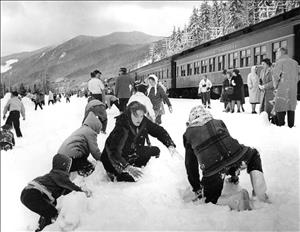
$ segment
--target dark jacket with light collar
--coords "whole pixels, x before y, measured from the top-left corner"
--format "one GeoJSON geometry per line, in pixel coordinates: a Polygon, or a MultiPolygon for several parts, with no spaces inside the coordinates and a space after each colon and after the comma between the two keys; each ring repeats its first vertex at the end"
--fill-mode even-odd
{"type": "Polygon", "coordinates": [[[201,126],[188,127],[183,137],[185,149],[186,149],[186,155],[195,155],[197,159],[204,176],[206,177],[211,176],[223,170],[227,167],[233,164],[242,159],[245,154],[251,148],[241,144],[235,139],[231,137],[227,128],[222,120],[211,119],[203,125],[201,126]]]}
{"type": "Polygon", "coordinates": [[[163,143],[166,147],[173,146],[175,147],[175,145],[168,133],[164,128],[154,123],[146,117],[144,117],[139,127],[134,126],[131,120],[130,116],[124,113],[116,118],[116,123],[115,127],[107,139],[105,145],[104,149],[102,153],[102,157],[108,157],[112,165],[116,170],[117,172],[122,173],[125,168],[130,164],[130,159],[132,155],[136,155],[136,152],[139,148],[144,147],[145,141],[148,134],[156,138],[163,143]]]}

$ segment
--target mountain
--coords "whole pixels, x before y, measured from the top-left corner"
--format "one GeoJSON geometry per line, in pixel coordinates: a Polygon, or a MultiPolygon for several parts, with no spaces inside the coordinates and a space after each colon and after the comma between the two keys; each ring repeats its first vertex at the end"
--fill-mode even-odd
{"type": "Polygon", "coordinates": [[[40,83],[47,78],[53,84],[61,79],[70,86],[79,85],[83,82],[87,81],[90,77],[90,72],[95,69],[99,69],[103,73],[104,77],[111,77],[116,76],[120,67],[124,67],[131,68],[149,58],[149,49],[152,43],[162,39],[162,37],[148,35],[141,32],[134,31],[132,32],[117,32],[104,36],[99,37],[80,35],[56,46],[43,48],[35,51],[19,53],[1,57],[1,65],[5,64],[9,59],[18,59],[18,62],[14,63],[9,71],[2,73],[2,81],[8,86],[9,81],[12,86],[16,86],[21,83],[32,86],[35,83],[40,83]]]}

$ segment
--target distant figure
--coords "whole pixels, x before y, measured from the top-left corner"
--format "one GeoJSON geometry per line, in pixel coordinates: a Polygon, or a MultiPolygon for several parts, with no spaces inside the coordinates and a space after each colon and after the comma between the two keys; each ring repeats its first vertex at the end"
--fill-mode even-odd
{"type": "Polygon", "coordinates": [[[23,104],[22,101],[19,100],[18,96],[18,92],[14,91],[13,93],[12,91],[11,97],[8,101],[4,108],[3,115],[3,119],[4,121],[6,117],[6,113],[9,111],[10,112],[5,124],[12,125],[14,126],[17,137],[22,137],[22,134],[20,128],[20,122],[19,120],[20,116],[20,112],[24,121],[25,119],[25,109],[23,104]]]}
{"type": "Polygon", "coordinates": [[[167,103],[167,104],[169,108],[169,112],[172,113],[173,111],[171,103],[168,97],[163,89],[158,83],[158,79],[156,75],[152,74],[148,76],[149,87],[147,96],[149,97],[153,105],[153,109],[155,113],[155,122],[158,124],[162,124],[161,117],[165,112],[164,111],[163,102],[167,103]]]}
{"type": "Polygon", "coordinates": [[[275,97],[275,102],[274,109],[276,114],[277,122],[277,126],[283,126],[285,123],[285,116],[287,112],[288,125],[291,129],[294,125],[295,112],[297,101],[297,85],[300,78],[299,77],[300,73],[299,68],[297,61],[289,57],[287,53],[287,49],[282,47],[277,50],[277,60],[273,69],[273,84],[276,92],[275,97]]]}
{"type": "Polygon", "coordinates": [[[202,103],[204,105],[205,109],[206,107],[211,108],[210,103],[210,92],[212,85],[211,81],[207,79],[207,75],[205,74],[204,73],[203,79],[200,81],[198,90],[198,94],[201,95],[202,103]]]}
{"type": "Polygon", "coordinates": [[[234,113],[235,103],[237,104],[237,112],[240,113],[241,105],[241,103],[243,96],[242,88],[244,88],[243,83],[242,77],[241,76],[239,70],[235,69],[233,71],[233,76],[231,79],[231,84],[233,87],[233,93],[231,96],[231,112],[234,113]]]}
{"type": "Polygon", "coordinates": [[[126,108],[126,106],[131,95],[131,89],[132,89],[134,85],[134,81],[133,80],[127,73],[127,69],[125,68],[120,68],[119,75],[116,79],[115,93],[117,98],[119,99],[120,111],[120,112],[124,112],[126,108]]]}
{"type": "Polygon", "coordinates": [[[12,126],[8,124],[6,124],[1,127],[0,136],[0,150],[4,150],[6,151],[12,149],[15,145],[15,141],[13,133],[11,132],[12,126]]]}
{"type": "MultiPolygon", "coordinates": [[[[185,164],[188,180],[194,193],[194,201],[201,199],[205,199],[205,203],[210,203],[222,205],[227,205],[232,209],[240,211],[251,209],[248,192],[244,189],[234,195],[225,197],[221,195],[224,182],[224,175],[230,175],[233,177],[238,173],[244,162],[247,166],[247,171],[250,175],[251,182],[253,189],[253,196],[256,196],[261,201],[270,203],[266,191],[267,189],[264,177],[260,155],[256,149],[240,144],[238,140],[232,138],[226,126],[222,120],[218,120],[213,118],[210,112],[200,105],[192,108],[190,113],[186,131],[183,137],[183,141],[185,149],[185,164]],[[202,171],[202,179],[200,182],[199,166],[202,171]]],[[[229,182],[237,183],[239,179],[230,177],[229,182]]]]}
{"type": "Polygon", "coordinates": [[[91,75],[91,79],[88,82],[88,89],[90,93],[90,95],[102,102],[105,103],[105,87],[101,79],[101,77],[102,73],[98,70],[94,70],[90,75],[91,75]]]}
{"type": "Polygon", "coordinates": [[[44,97],[42,93],[37,93],[36,95],[35,106],[35,110],[37,110],[38,105],[42,111],[43,109],[42,105],[43,97],[44,97]]]}
{"type": "Polygon", "coordinates": [[[38,223],[38,228],[34,231],[42,231],[47,225],[51,224],[56,221],[59,212],[56,208],[57,200],[61,195],[65,195],[73,191],[84,192],[88,198],[91,196],[91,191],[86,188],[75,185],[70,179],[70,170],[72,162],[71,158],[64,155],[56,154],[53,159],[52,168],[50,172],[42,176],[37,177],[30,182],[28,184],[22,191],[21,196],[21,201],[27,208],[36,213],[40,215],[38,223]]]}
{"type": "Polygon", "coordinates": [[[251,73],[248,74],[247,82],[249,93],[249,101],[252,107],[252,114],[257,114],[256,109],[256,104],[259,104],[260,98],[259,82],[259,78],[257,74],[257,68],[256,66],[252,66],[251,69],[251,73]]]}
{"type": "Polygon", "coordinates": [[[267,112],[269,118],[270,120],[272,116],[271,114],[273,107],[274,106],[270,103],[274,98],[274,88],[272,78],[272,71],[271,67],[272,65],[271,60],[267,58],[262,60],[262,64],[263,68],[261,71],[260,76],[260,83],[259,87],[261,91],[260,106],[260,112],[264,112],[263,111],[267,112]]]}
{"type": "Polygon", "coordinates": [[[66,103],[70,103],[70,95],[71,95],[68,91],[65,96],[66,98],[66,103]]]}
{"type": "Polygon", "coordinates": [[[50,89],[49,91],[48,100],[48,106],[50,103],[51,102],[53,106],[54,102],[54,95],[50,89]]]}

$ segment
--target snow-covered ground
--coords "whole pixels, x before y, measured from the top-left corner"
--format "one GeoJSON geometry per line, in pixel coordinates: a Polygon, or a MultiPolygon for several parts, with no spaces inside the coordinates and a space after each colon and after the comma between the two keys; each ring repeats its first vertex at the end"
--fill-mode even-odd
{"type": "Polygon", "coordinates": [[[13,67],[11,65],[19,61],[17,60],[19,59],[11,59],[5,62],[7,63],[5,65],[1,65],[1,73],[3,73],[11,69],[13,67]]]}
{"type": "MultiPolygon", "coordinates": [[[[159,146],[161,150],[161,155],[159,159],[151,159],[147,167],[143,169],[144,175],[140,181],[135,183],[122,183],[108,182],[102,164],[99,162],[94,173],[84,180],[78,177],[74,180],[78,185],[86,184],[93,192],[92,198],[86,198],[83,193],[72,193],[59,199],[58,206],[61,210],[57,221],[44,229],[54,231],[96,231],[117,230],[134,231],[149,230],[160,231],[165,230],[192,231],[299,231],[299,201],[299,145],[300,111],[299,105],[296,114],[296,127],[291,129],[286,126],[280,128],[269,124],[262,115],[253,115],[249,113],[232,114],[222,112],[223,106],[219,101],[212,101],[212,114],[225,122],[232,136],[236,138],[242,143],[255,147],[260,151],[269,195],[273,204],[259,204],[255,210],[242,212],[230,211],[228,207],[209,204],[203,204],[185,203],[182,198],[182,194],[189,186],[187,181],[184,160],[172,159],[167,149],[155,139],[151,139],[152,143],[159,146]]],[[[21,120],[21,128],[24,138],[16,138],[16,145],[13,150],[1,152],[1,231],[5,232],[16,231],[33,231],[37,224],[38,216],[23,206],[20,200],[20,193],[27,183],[36,177],[47,173],[51,168],[51,161],[64,139],[80,126],[87,100],[73,96],[69,104],[65,104],[65,99],[55,105],[45,106],[43,110],[34,111],[34,104],[27,98],[22,98],[26,108],[26,121],[21,120]]],[[[183,157],[184,153],[182,138],[190,109],[195,105],[200,104],[200,100],[172,99],[174,113],[166,112],[162,119],[164,128],[168,131],[175,142],[178,150],[183,157]]],[[[242,172],[240,178],[240,186],[251,192],[250,178],[246,172],[242,172]]],[[[108,134],[112,130],[115,121],[113,117],[118,115],[118,109],[112,108],[108,113],[109,121],[107,130],[108,134]]],[[[99,146],[102,151],[107,135],[99,134],[98,139],[99,146]]],[[[7,94],[1,101],[1,113],[8,98],[7,94]]],[[[246,106],[246,111],[250,112],[249,102],[246,106]]]]}

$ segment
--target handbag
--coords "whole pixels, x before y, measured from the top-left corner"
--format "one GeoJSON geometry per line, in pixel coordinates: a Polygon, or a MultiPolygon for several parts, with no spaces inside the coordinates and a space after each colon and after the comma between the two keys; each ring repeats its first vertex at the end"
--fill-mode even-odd
{"type": "Polygon", "coordinates": [[[234,91],[234,88],[231,86],[230,86],[225,89],[226,91],[227,96],[228,95],[232,95],[234,91]]]}

